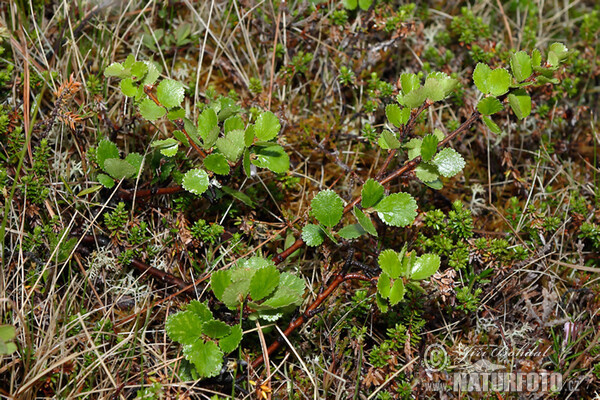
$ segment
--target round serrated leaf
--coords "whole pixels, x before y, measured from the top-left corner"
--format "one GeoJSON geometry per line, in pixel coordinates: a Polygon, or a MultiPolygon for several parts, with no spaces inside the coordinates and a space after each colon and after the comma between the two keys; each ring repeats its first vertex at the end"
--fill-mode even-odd
{"type": "Polygon", "coordinates": [[[117,180],[120,180],[124,178],[130,178],[136,175],[139,170],[125,160],[120,159],[116,158],[112,158],[105,160],[104,165],[104,170],[112,177],[117,180]]]}
{"type": "Polygon", "coordinates": [[[202,328],[203,321],[191,311],[181,311],[177,313],[170,315],[167,319],[165,326],[167,334],[171,339],[184,345],[188,345],[193,343],[199,339],[202,328]]]}
{"type": "Polygon", "coordinates": [[[410,109],[406,108],[400,109],[399,105],[393,104],[387,105],[385,110],[386,116],[389,122],[398,128],[404,125],[408,120],[410,116],[410,109]]]}
{"type": "Polygon", "coordinates": [[[400,147],[400,143],[396,137],[394,133],[393,133],[388,130],[384,130],[380,136],[378,140],[378,143],[381,148],[385,150],[394,149],[396,149],[400,147]]]}
{"type": "Polygon", "coordinates": [[[156,94],[159,102],[164,106],[168,108],[179,107],[183,101],[185,92],[183,86],[180,82],[170,79],[164,79],[158,85],[156,94]]]}
{"type": "Polygon", "coordinates": [[[461,155],[453,149],[449,148],[445,148],[438,153],[434,159],[433,162],[437,167],[440,174],[446,177],[451,177],[461,172],[465,165],[465,161],[461,155]]]}
{"type": "Polygon", "coordinates": [[[153,121],[164,116],[168,112],[164,108],[158,105],[148,97],[140,102],[138,109],[142,117],[150,121],[153,121]]]}
{"type": "Polygon", "coordinates": [[[413,138],[404,147],[408,150],[408,154],[409,160],[412,160],[417,157],[421,154],[421,149],[422,141],[421,139],[413,138]]]}
{"type": "Polygon", "coordinates": [[[412,223],[416,216],[417,205],[415,200],[409,193],[396,193],[386,197],[378,204],[374,207],[382,221],[391,226],[403,227],[412,223]]]}
{"type": "Polygon", "coordinates": [[[521,82],[525,80],[530,77],[533,71],[531,59],[529,55],[523,51],[519,51],[511,56],[510,64],[513,74],[518,82],[521,82]]]}
{"type": "Polygon", "coordinates": [[[424,161],[429,161],[437,151],[438,138],[434,134],[429,134],[424,137],[421,144],[421,156],[424,161]]]}
{"type": "Polygon", "coordinates": [[[511,107],[516,116],[520,119],[527,117],[531,112],[532,103],[531,102],[531,98],[526,91],[522,90],[518,90],[508,95],[508,100],[511,107]]]}
{"type": "Polygon", "coordinates": [[[120,85],[121,92],[126,96],[129,97],[133,97],[137,94],[138,90],[138,88],[133,82],[132,78],[128,78],[121,80],[120,85]]]}
{"type": "Polygon", "coordinates": [[[250,295],[253,301],[258,301],[270,295],[279,284],[280,274],[275,265],[269,265],[256,271],[252,277],[249,289],[250,291],[250,295]]]}
{"type": "Polygon", "coordinates": [[[502,110],[503,108],[502,104],[497,98],[493,97],[486,97],[479,102],[477,106],[477,110],[482,114],[488,116],[496,113],[502,110]]]}
{"type": "Polygon", "coordinates": [[[109,176],[104,174],[98,174],[97,178],[100,183],[105,187],[109,189],[113,187],[114,187],[115,183],[113,179],[109,176]]]}
{"type": "Polygon", "coordinates": [[[487,85],[490,94],[494,96],[499,96],[505,94],[508,90],[511,83],[511,75],[506,69],[502,68],[498,68],[491,71],[488,76],[487,85]]]}
{"type": "Polygon", "coordinates": [[[336,225],[341,219],[344,206],[343,201],[333,190],[322,190],[313,199],[311,203],[312,213],[319,222],[325,226],[332,227],[336,225]]]}
{"type": "Polygon", "coordinates": [[[218,375],[222,366],[223,353],[216,344],[210,341],[206,342],[199,340],[192,344],[184,346],[183,353],[186,359],[194,364],[198,373],[202,377],[212,377],[218,375]]]}
{"type": "Polygon", "coordinates": [[[384,196],[384,187],[378,182],[371,178],[369,178],[364,184],[361,191],[362,201],[361,199],[361,204],[363,208],[369,208],[374,206],[379,203],[384,196]]]}
{"type": "Polygon", "coordinates": [[[224,337],[219,340],[219,346],[225,355],[234,351],[238,347],[241,341],[243,334],[242,330],[239,325],[231,327],[231,333],[224,337]]]}
{"type": "Polygon", "coordinates": [[[209,183],[209,179],[208,175],[204,170],[198,169],[192,169],[187,171],[183,179],[182,184],[185,190],[200,196],[203,193],[208,189],[209,183]]]}
{"type": "Polygon", "coordinates": [[[235,115],[226,119],[223,125],[224,128],[224,132],[227,133],[233,130],[245,130],[245,128],[243,120],[239,116],[235,115]]]}
{"type": "Polygon", "coordinates": [[[203,323],[208,321],[214,319],[213,315],[207,305],[196,300],[193,300],[187,305],[186,310],[194,313],[203,323]]]}
{"type": "Polygon", "coordinates": [[[148,68],[147,73],[142,82],[142,85],[151,85],[155,83],[158,78],[160,74],[160,72],[158,68],[154,62],[150,61],[145,61],[145,63],[147,67],[148,68]]]}
{"type": "Polygon", "coordinates": [[[412,266],[410,274],[410,278],[414,280],[420,280],[425,279],[434,274],[439,269],[440,263],[440,257],[435,254],[424,254],[416,259],[412,266]]]}
{"type": "Polygon", "coordinates": [[[114,62],[107,67],[104,72],[104,76],[107,77],[118,77],[122,78],[122,77],[126,76],[125,69],[121,63],[115,62],[114,62]]]}
{"type": "Polygon", "coordinates": [[[109,140],[105,139],[100,141],[97,148],[96,153],[96,159],[100,167],[104,169],[104,163],[106,159],[115,158],[119,158],[119,151],[116,145],[109,140]]]}
{"type": "Polygon", "coordinates": [[[391,285],[392,282],[389,276],[389,275],[384,272],[379,276],[377,284],[377,290],[381,297],[386,298],[388,298],[390,293],[391,285]]]}
{"type": "Polygon", "coordinates": [[[487,93],[489,92],[487,83],[489,75],[491,71],[490,67],[487,65],[482,63],[478,63],[475,68],[473,72],[473,80],[478,90],[483,93],[487,93]]]}
{"type": "Polygon", "coordinates": [[[393,279],[398,278],[401,274],[403,269],[401,260],[400,259],[398,253],[390,249],[388,249],[381,252],[378,258],[378,264],[382,271],[388,275],[393,279]]]}
{"type": "Polygon", "coordinates": [[[322,244],[324,240],[325,236],[322,230],[318,225],[312,224],[307,224],[302,231],[302,238],[306,245],[312,247],[318,246],[322,244]]]}
{"type": "Polygon", "coordinates": [[[417,75],[413,73],[402,73],[400,79],[401,85],[401,89],[404,94],[407,94],[419,88],[420,84],[420,81],[417,75]]]}
{"type": "Polygon", "coordinates": [[[202,326],[202,333],[214,339],[218,339],[223,337],[229,335],[231,331],[231,327],[225,323],[219,320],[213,320],[206,321],[202,326]]]}
{"type": "Polygon", "coordinates": [[[280,130],[281,126],[277,116],[271,112],[267,111],[259,115],[254,125],[254,133],[259,140],[267,141],[272,139],[276,137],[280,130]]]}
{"type": "Polygon", "coordinates": [[[230,167],[228,163],[226,158],[222,154],[214,153],[205,157],[203,161],[205,168],[215,173],[222,175],[228,175],[230,171],[230,167]]]}
{"type": "Polygon", "coordinates": [[[363,227],[359,224],[352,224],[344,227],[337,232],[339,236],[343,238],[348,240],[355,239],[367,232],[362,228],[363,227]]]}
{"type": "Polygon", "coordinates": [[[390,290],[389,297],[389,301],[391,306],[393,306],[400,302],[404,297],[405,291],[404,283],[401,279],[397,279],[399,280],[394,281],[393,285],[390,290]]]}
{"type": "Polygon", "coordinates": [[[283,147],[277,144],[274,144],[266,146],[254,146],[253,149],[255,158],[251,160],[251,163],[261,168],[266,168],[276,173],[282,173],[288,171],[290,164],[289,157],[283,148],[283,147]]]}
{"type": "Polygon", "coordinates": [[[212,273],[211,278],[211,288],[216,298],[223,302],[223,294],[225,290],[231,283],[231,272],[228,270],[220,270],[212,273]]]}
{"type": "Polygon", "coordinates": [[[438,179],[439,175],[438,170],[436,166],[430,163],[423,162],[418,165],[415,170],[415,175],[416,173],[417,178],[426,183],[428,182],[432,182],[438,179]]]}

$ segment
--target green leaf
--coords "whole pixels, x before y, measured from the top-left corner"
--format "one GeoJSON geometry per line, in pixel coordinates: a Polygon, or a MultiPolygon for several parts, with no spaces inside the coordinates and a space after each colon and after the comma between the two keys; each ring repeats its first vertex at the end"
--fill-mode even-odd
{"type": "Polygon", "coordinates": [[[423,87],[419,87],[418,89],[414,90],[409,93],[402,96],[398,95],[397,100],[400,104],[410,108],[418,108],[425,101],[427,97],[427,93],[423,87]]]}
{"type": "Polygon", "coordinates": [[[190,311],[196,315],[200,320],[203,323],[214,319],[213,315],[207,305],[196,300],[192,300],[187,306],[185,310],[190,311]]]}
{"type": "Polygon", "coordinates": [[[251,163],[261,168],[266,168],[276,173],[282,173],[288,171],[290,166],[290,162],[289,157],[283,148],[283,147],[277,144],[273,144],[269,145],[257,145],[253,146],[254,156],[255,158],[251,160],[251,163]]]}
{"type": "Polygon", "coordinates": [[[231,327],[231,333],[227,336],[224,337],[219,340],[219,346],[225,355],[234,351],[238,347],[241,341],[243,334],[242,330],[239,325],[234,325],[236,326],[231,327]]]}
{"type": "Polygon", "coordinates": [[[338,231],[338,235],[343,238],[348,240],[355,239],[359,237],[365,233],[365,231],[360,224],[352,224],[344,227],[338,231]]]}
{"type": "Polygon", "coordinates": [[[488,77],[487,84],[488,89],[490,94],[494,96],[499,96],[505,94],[508,90],[510,86],[511,82],[511,78],[510,74],[506,69],[502,68],[498,68],[491,71],[488,77]]]}
{"type": "Polygon", "coordinates": [[[13,340],[16,336],[16,329],[14,326],[10,325],[0,325],[0,341],[7,342],[13,340]]]}
{"type": "Polygon", "coordinates": [[[209,179],[208,175],[204,170],[200,169],[192,169],[187,171],[183,178],[182,185],[184,189],[196,195],[200,195],[205,192],[208,188],[209,184],[209,179]]]}
{"type": "Polygon", "coordinates": [[[330,228],[328,228],[322,225],[320,225],[321,228],[323,232],[334,244],[338,244],[338,243],[330,228]]]}
{"type": "Polygon", "coordinates": [[[508,95],[508,100],[511,107],[516,116],[520,119],[523,119],[528,116],[531,112],[532,105],[531,98],[526,91],[522,90],[516,90],[508,95]]]}
{"type": "Polygon", "coordinates": [[[519,51],[511,56],[510,64],[513,74],[518,82],[521,82],[525,80],[530,77],[533,71],[532,66],[531,58],[527,53],[523,51],[519,51]]]}
{"type": "Polygon", "coordinates": [[[364,184],[361,191],[362,201],[361,199],[361,204],[363,208],[368,208],[372,207],[376,205],[383,199],[384,195],[384,187],[378,182],[371,178],[369,178],[364,184]]]}
{"type": "Polygon", "coordinates": [[[148,119],[146,120],[152,121],[156,120],[164,116],[167,112],[164,107],[162,107],[156,104],[151,99],[147,98],[140,102],[138,109],[143,118],[148,119]]]}
{"type": "Polygon", "coordinates": [[[413,197],[407,193],[395,193],[386,197],[382,200],[374,207],[381,219],[388,225],[402,227],[409,225],[413,222],[416,216],[417,204],[413,197]]]}
{"type": "MultiPolygon", "coordinates": [[[[232,309],[236,309],[245,299],[248,293],[250,283],[250,279],[234,280],[224,291],[222,297],[222,301],[228,308],[232,309]]],[[[249,275],[252,276],[253,274],[249,275]]]]}
{"type": "Polygon", "coordinates": [[[461,172],[465,165],[465,161],[461,155],[453,149],[449,148],[445,148],[439,152],[434,159],[433,162],[438,168],[440,174],[446,177],[451,177],[461,172]]]}
{"type": "Polygon", "coordinates": [[[473,74],[473,80],[478,90],[485,94],[489,93],[487,81],[491,71],[490,67],[487,65],[482,63],[478,63],[475,68],[473,74]]]}
{"type": "Polygon", "coordinates": [[[220,97],[219,104],[220,108],[218,112],[218,117],[219,121],[223,121],[233,115],[238,113],[242,108],[236,104],[234,100],[228,97],[220,97]]]}
{"type": "Polygon", "coordinates": [[[179,142],[173,138],[169,138],[164,140],[156,140],[151,143],[151,147],[157,148],[160,152],[162,154],[168,157],[172,157],[177,153],[178,149],[179,142]]]}
{"type": "Polygon", "coordinates": [[[311,203],[312,213],[319,222],[325,226],[332,227],[336,225],[341,219],[344,207],[343,201],[333,190],[322,190],[313,199],[311,203]]]}
{"type": "Polygon", "coordinates": [[[535,69],[535,67],[540,67],[542,58],[541,54],[538,49],[534,49],[532,52],[531,61],[532,59],[532,65],[535,69]]]}
{"type": "Polygon", "coordinates": [[[567,58],[568,53],[568,49],[564,44],[560,43],[554,43],[549,46],[548,61],[552,66],[558,66],[560,62],[567,58]]]}
{"type": "Polygon", "coordinates": [[[227,133],[225,137],[217,138],[216,145],[220,152],[230,161],[234,162],[238,159],[245,147],[244,140],[244,131],[240,130],[235,130],[227,133]]]}
{"type": "Polygon", "coordinates": [[[211,320],[206,322],[202,326],[202,333],[214,339],[218,339],[223,337],[229,335],[231,331],[231,327],[225,323],[219,320],[211,320]]]}
{"type": "Polygon", "coordinates": [[[160,75],[160,71],[156,64],[154,62],[150,61],[145,61],[145,63],[147,67],[147,71],[148,71],[141,84],[145,86],[146,85],[153,85],[156,81],[160,75]]]}
{"type": "Polygon", "coordinates": [[[377,290],[380,295],[384,298],[388,298],[390,293],[391,285],[391,279],[389,275],[384,272],[379,276],[377,284],[377,290]]]}
{"type": "Polygon", "coordinates": [[[359,223],[365,231],[372,235],[376,237],[378,236],[377,233],[376,229],[372,221],[369,216],[365,215],[359,208],[355,207],[354,208],[353,212],[359,223]]]}
{"type": "Polygon", "coordinates": [[[439,269],[440,265],[440,257],[436,254],[425,254],[416,259],[412,266],[410,274],[410,278],[414,280],[422,280],[427,278],[434,274],[439,269]]]}
{"type": "Polygon", "coordinates": [[[120,86],[121,91],[125,96],[130,97],[135,97],[138,91],[138,88],[133,82],[132,78],[127,78],[122,80],[121,79],[120,86]]]}
{"type": "Polygon", "coordinates": [[[358,0],[343,0],[344,7],[347,9],[351,10],[355,10],[358,6],[358,0]]]}
{"type": "Polygon", "coordinates": [[[413,73],[402,73],[400,78],[401,86],[401,90],[405,95],[419,88],[420,86],[420,81],[417,75],[413,73]]]}
{"type": "Polygon", "coordinates": [[[386,116],[389,122],[395,126],[400,127],[406,124],[410,117],[410,109],[406,108],[401,109],[398,105],[394,104],[387,105],[385,110],[386,116]]]}
{"type": "Polygon", "coordinates": [[[115,183],[115,182],[112,178],[107,175],[100,173],[97,177],[99,183],[105,187],[110,189],[110,188],[114,187],[115,183]]]}
{"type": "Polygon", "coordinates": [[[373,2],[373,0],[358,0],[359,6],[362,10],[367,11],[371,6],[373,2]]]}
{"type": "Polygon", "coordinates": [[[275,265],[270,265],[268,266],[257,270],[251,280],[250,287],[250,295],[253,301],[259,301],[271,294],[279,284],[280,274],[275,265]]]}
{"type": "Polygon", "coordinates": [[[378,258],[378,264],[382,271],[388,275],[393,279],[398,278],[401,274],[403,270],[402,261],[400,258],[398,253],[390,249],[388,249],[381,252],[378,258]]]}
{"type": "Polygon", "coordinates": [[[234,130],[245,130],[245,126],[243,120],[238,116],[233,116],[224,121],[224,132],[227,133],[234,130]]]}
{"type": "Polygon", "coordinates": [[[120,180],[124,178],[130,178],[136,175],[138,171],[135,167],[125,160],[120,159],[116,158],[113,158],[105,160],[104,165],[104,170],[112,177],[117,180],[120,180]]]}
{"type": "Polygon", "coordinates": [[[178,107],[170,110],[167,115],[167,118],[172,121],[185,118],[186,114],[185,109],[178,107]]]}
{"type": "Polygon", "coordinates": [[[130,72],[125,70],[124,66],[120,63],[116,62],[114,62],[107,67],[104,72],[104,76],[107,77],[112,77],[125,78],[129,77],[130,73],[130,72]]]}
{"type": "Polygon", "coordinates": [[[131,68],[135,62],[135,56],[134,58],[133,54],[129,54],[123,64],[123,66],[127,69],[131,69],[131,68]]]}
{"type": "Polygon", "coordinates": [[[244,193],[231,188],[225,185],[221,186],[221,190],[250,207],[254,208],[255,204],[254,203],[250,197],[244,193]]]}
{"type": "Polygon", "coordinates": [[[246,129],[245,131],[244,140],[246,147],[248,147],[252,145],[254,141],[255,136],[254,131],[254,125],[249,125],[246,129]]]}
{"type": "Polygon", "coordinates": [[[503,108],[502,104],[497,98],[493,97],[486,97],[479,102],[477,106],[477,110],[483,115],[489,116],[498,112],[502,110],[503,108]]]}
{"type": "Polygon", "coordinates": [[[389,308],[388,304],[385,300],[380,294],[381,293],[376,293],[376,303],[381,313],[387,313],[389,308]]]}
{"type": "Polygon", "coordinates": [[[131,74],[132,74],[135,81],[137,81],[143,78],[147,74],[148,70],[148,66],[144,62],[140,61],[136,62],[135,62],[131,68],[131,74]]]}
{"type": "Polygon", "coordinates": [[[185,345],[183,348],[183,353],[186,359],[194,364],[198,373],[202,377],[212,377],[218,375],[222,366],[223,353],[215,343],[209,341],[206,342],[199,340],[190,345],[185,345]]]}
{"type": "Polygon", "coordinates": [[[320,246],[323,242],[325,237],[324,233],[320,227],[320,226],[313,224],[307,224],[302,231],[302,238],[306,245],[312,247],[320,246]]]}
{"type": "Polygon", "coordinates": [[[433,134],[438,140],[438,142],[439,142],[445,139],[445,135],[440,129],[436,128],[435,127],[433,134]]]}
{"type": "Polygon", "coordinates": [[[205,148],[209,148],[213,146],[218,138],[219,133],[218,124],[218,120],[216,112],[211,108],[206,108],[200,115],[198,119],[198,130],[201,137],[204,142],[205,148]]]}
{"type": "Polygon", "coordinates": [[[404,282],[400,279],[399,279],[395,281],[390,291],[389,296],[389,301],[391,306],[393,306],[400,302],[404,297],[405,291],[404,282]]]}
{"type": "Polygon", "coordinates": [[[203,321],[191,311],[180,311],[168,317],[165,325],[166,331],[169,337],[173,340],[185,345],[191,344],[197,341],[200,337],[200,333],[202,330],[203,321]]]}
{"type": "Polygon", "coordinates": [[[458,85],[458,80],[450,77],[446,74],[442,72],[431,72],[427,77],[425,82],[424,89],[428,98],[433,101],[439,101],[447,97],[454,89],[458,85]]]}
{"type": "Polygon", "coordinates": [[[501,132],[500,127],[490,118],[486,116],[482,116],[482,120],[491,131],[496,134],[500,134],[501,132]]]}
{"type": "Polygon", "coordinates": [[[156,94],[159,102],[164,106],[168,108],[179,107],[183,101],[185,92],[183,85],[179,82],[171,79],[164,79],[158,85],[156,94]]]}
{"type": "Polygon", "coordinates": [[[104,138],[98,145],[96,153],[96,158],[98,165],[102,168],[104,168],[104,163],[106,159],[119,158],[119,151],[116,145],[112,142],[104,138]]]}
{"type": "Polygon", "coordinates": [[[268,111],[259,115],[254,125],[254,133],[258,139],[265,141],[271,140],[276,137],[280,130],[281,126],[277,117],[272,112],[268,111]]]}
{"type": "Polygon", "coordinates": [[[421,152],[422,141],[421,139],[413,138],[405,145],[405,147],[408,151],[408,156],[409,160],[412,160],[419,156],[420,156],[421,152]]]}
{"type": "Polygon", "coordinates": [[[443,183],[438,179],[435,180],[430,182],[427,182],[423,181],[424,184],[431,188],[435,190],[439,190],[443,188],[443,183]]]}
{"type": "Polygon", "coordinates": [[[396,137],[393,133],[387,130],[384,130],[379,138],[378,143],[381,148],[385,150],[394,149],[396,149],[400,147],[400,143],[396,137]]]}
{"type": "Polygon", "coordinates": [[[424,161],[429,161],[437,151],[438,138],[434,135],[430,134],[424,137],[421,144],[421,156],[424,161]]]}
{"type": "Polygon", "coordinates": [[[208,155],[204,158],[203,163],[206,169],[218,174],[223,175],[228,175],[230,171],[230,167],[225,157],[222,154],[215,153],[208,155]]]}
{"type": "Polygon", "coordinates": [[[142,166],[144,159],[144,158],[141,154],[134,152],[133,153],[129,153],[125,158],[125,162],[126,161],[135,168],[136,172],[131,176],[136,176],[139,172],[142,166]]]}
{"type": "Polygon", "coordinates": [[[422,162],[416,167],[415,171],[417,178],[426,183],[428,182],[432,182],[437,180],[439,176],[438,168],[434,165],[426,162],[422,162]]]}
{"type": "Polygon", "coordinates": [[[211,278],[211,288],[216,298],[223,302],[223,293],[227,287],[231,284],[231,272],[228,270],[220,270],[212,273],[211,278]]]}

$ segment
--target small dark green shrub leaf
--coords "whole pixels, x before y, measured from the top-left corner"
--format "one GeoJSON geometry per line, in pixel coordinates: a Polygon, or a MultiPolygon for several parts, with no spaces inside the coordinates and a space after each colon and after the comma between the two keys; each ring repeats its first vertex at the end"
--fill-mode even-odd
{"type": "Polygon", "coordinates": [[[313,224],[307,224],[302,231],[302,239],[308,246],[313,247],[320,246],[323,242],[325,237],[324,233],[320,227],[320,226],[313,224]]]}
{"type": "Polygon", "coordinates": [[[336,225],[341,219],[344,206],[343,201],[333,190],[322,190],[313,199],[311,203],[312,213],[319,222],[325,226],[332,227],[336,225]]]}
{"type": "Polygon", "coordinates": [[[159,102],[164,106],[168,108],[179,107],[184,99],[185,91],[183,86],[180,82],[170,79],[164,79],[158,85],[156,94],[159,102]]]}
{"type": "Polygon", "coordinates": [[[205,157],[203,161],[205,168],[215,173],[222,175],[228,175],[230,171],[230,167],[226,158],[222,154],[214,153],[205,157]]]}
{"type": "Polygon", "coordinates": [[[393,306],[400,302],[404,297],[405,291],[404,282],[400,279],[394,281],[393,285],[389,293],[389,301],[391,306],[393,306]]]}
{"type": "Polygon", "coordinates": [[[416,176],[423,182],[432,182],[437,180],[439,176],[438,170],[436,166],[430,163],[422,162],[416,167],[415,172],[416,176]]]}
{"type": "Polygon", "coordinates": [[[240,117],[236,115],[229,118],[224,122],[224,132],[227,133],[233,130],[245,130],[245,126],[243,121],[240,117]]]}
{"type": "Polygon", "coordinates": [[[359,237],[365,233],[365,231],[360,224],[352,224],[344,227],[338,231],[338,235],[343,238],[348,240],[355,239],[359,237]]]}
{"type": "Polygon", "coordinates": [[[107,175],[103,174],[98,174],[97,178],[100,183],[105,187],[110,189],[110,188],[114,187],[115,183],[115,182],[112,178],[107,175]]]}
{"type": "Polygon", "coordinates": [[[125,158],[125,162],[126,161],[135,168],[136,172],[131,176],[136,176],[141,168],[144,160],[144,158],[141,154],[134,152],[133,153],[129,153],[125,158]]]}
{"type": "Polygon", "coordinates": [[[199,195],[203,193],[208,189],[209,183],[209,179],[208,175],[204,170],[198,169],[192,169],[187,171],[183,178],[182,185],[184,189],[194,194],[199,195]]]}
{"type": "Polygon", "coordinates": [[[276,173],[282,173],[289,170],[290,163],[288,154],[285,151],[280,145],[274,143],[267,145],[255,145],[253,148],[255,158],[251,160],[251,163],[261,168],[266,168],[276,173]]]}
{"type": "Polygon", "coordinates": [[[204,322],[196,315],[191,311],[181,311],[177,313],[170,315],[167,319],[165,326],[168,336],[173,340],[185,345],[190,345],[198,340],[202,331],[202,326],[204,322]]]}
{"type": "Polygon", "coordinates": [[[384,196],[384,187],[378,182],[371,178],[369,178],[364,184],[362,188],[361,193],[362,197],[361,204],[363,208],[369,208],[374,206],[382,200],[384,196]]]}
{"type": "Polygon", "coordinates": [[[96,158],[98,165],[102,168],[104,168],[104,163],[106,159],[119,158],[119,152],[118,147],[114,143],[107,139],[103,139],[98,145],[96,153],[96,158]]]}
{"type": "Polygon", "coordinates": [[[254,133],[258,139],[265,141],[271,140],[277,136],[281,128],[281,126],[277,116],[271,112],[267,111],[260,114],[257,119],[254,125],[254,133]]]}
{"type": "Polygon", "coordinates": [[[421,147],[421,156],[424,161],[429,161],[437,151],[438,138],[434,134],[430,134],[425,136],[422,140],[421,147]]]}
{"type": "Polygon", "coordinates": [[[104,170],[112,177],[117,180],[120,180],[126,178],[130,178],[136,175],[139,170],[125,160],[120,159],[116,158],[112,158],[105,160],[104,165],[104,170]]]}
{"type": "Polygon", "coordinates": [[[438,179],[435,180],[430,182],[427,182],[423,181],[424,184],[435,190],[439,190],[443,188],[443,183],[438,179]]]}
{"type": "Polygon", "coordinates": [[[177,153],[179,142],[173,138],[169,138],[164,140],[156,140],[151,143],[151,147],[157,148],[162,154],[168,157],[172,157],[177,153]]]}
{"type": "Polygon", "coordinates": [[[395,193],[384,198],[374,207],[381,219],[388,225],[400,227],[406,226],[412,223],[416,216],[417,205],[415,200],[409,193],[395,193]]]}
{"type": "Polygon", "coordinates": [[[218,339],[223,337],[229,335],[231,331],[231,327],[225,323],[219,320],[211,320],[206,322],[202,326],[202,333],[214,339],[218,339]]]}
{"type": "Polygon", "coordinates": [[[410,274],[411,279],[416,280],[420,280],[425,279],[429,277],[435,273],[439,269],[440,263],[440,257],[436,254],[425,254],[416,259],[412,266],[410,274]]]}
{"type": "Polygon", "coordinates": [[[229,132],[223,137],[217,139],[216,145],[220,152],[230,161],[234,162],[238,159],[245,147],[244,138],[244,130],[235,130],[229,132]]]}
{"type": "Polygon", "coordinates": [[[158,105],[148,97],[140,102],[138,109],[143,118],[148,119],[146,120],[152,121],[156,120],[164,116],[167,112],[164,108],[158,105]]]}
{"type": "Polygon", "coordinates": [[[440,174],[446,177],[451,177],[461,172],[465,165],[465,161],[461,155],[453,149],[449,148],[445,148],[439,152],[434,159],[433,162],[437,167],[440,174]]]}
{"type": "Polygon", "coordinates": [[[206,108],[200,115],[198,119],[198,131],[204,143],[205,148],[212,147],[215,143],[218,137],[219,132],[218,127],[218,120],[217,115],[214,109],[210,108],[206,108]]]}
{"type": "Polygon", "coordinates": [[[520,119],[523,119],[528,116],[531,112],[532,103],[531,102],[531,98],[526,91],[522,90],[517,90],[512,93],[508,95],[508,100],[511,107],[516,116],[520,119]]]}
{"type": "Polygon", "coordinates": [[[192,300],[187,306],[185,310],[190,311],[196,315],[200,320],[203,323],[208,321],[214,319],[213,315],[207,305],[196,300],[192,300]]]}
{"type": "Polygon", "coordinates": [[[400,143],[394,134],[388,130],[384,130],[379,138],[378,143],[381,148],[385,150],[394,149],[396,149],[400,147],[400,143]]]}
{"type": "Polygon", "coordinates": [[[199,340],[194,343],[183,347],[183,353],[186,359],[194,364],[199,375],[203,377],[212,377],[218,375],[222,366],[223,353],[215,343],[199,340]]]}
{"type": "Polygon", "coordinates": [[[400,258],[398,253],[390,249],[388,249],[381,252],[378,258],[378,263],[382,271],[388,275],[393,279],[395,279],[401,276],[403,270],[402,261],[400,258]]]}
{"type": "Polygon", "coordinates": [[[250,295],[253,301],[259,301],[271,294],[279,284],[280,274],[275,265],[269,265],[256,271],[251,280],[250,287],[250,295]]]}
{"type": "Polygon", "coordinates": [[[502,110],[503,108],[502,104],[497,98],[493,97],[486,97],[479,102],[477,106],[477,110],[483,115],[492,115],[502,110]]]}
{"type": "Polygon", "coordinates": [[[542,58],[541,54],[538,49],[534,49],[532,52],[531,61],[532,61],[532,65],[535,69],[535,67],[540,67],[542,58]]]}
{"type": "Polygon", "coordinates": [[[224,337],[219,340],[219,346],[225,355],[234,351],[238,347],[241,341],[243,333],[239,325],[231,327],[231,333],[224,337]]]}
{"type": "Polygon", "coordinates": [[[513,74],[518,82],[521,82],[525,80],[530,77],[533,71],[531,59],[529,55],[523,51],[519,51],[511,56],[510,64],[513,74]]]}
{"type": "Polygon", "coordinates": [[[230,270],[220,270],[212,273],[211,278],[211,288],[216,298],[223,302],[223,293],[227,287],[231,284],[231,274],[230,270]]]}
{"type": "Polygon", "coordinates": [[[490,118],[486,116],[482,116],[482,120],[491,131],[496,134],[500,134],[501,132],[501,130],[499,126],[490,118]]]}
{"type": "Polygon", "coordinates": [[[378,236],[377,233],[376,229],[370,217],[364,214],[363,211],[356,207],[355,206],[353,212],[359,223],[365,231],[372,235],[376,237],[378,236]]]}
{"type": "Polygon", "coordinates": [[[378,279],[377,286],[377,290],[380,295],[384,298],[388,298],[389,296],[390,291],[392,282],[391,279],[387,273],[384,272],[383,271],[378,279]]]}

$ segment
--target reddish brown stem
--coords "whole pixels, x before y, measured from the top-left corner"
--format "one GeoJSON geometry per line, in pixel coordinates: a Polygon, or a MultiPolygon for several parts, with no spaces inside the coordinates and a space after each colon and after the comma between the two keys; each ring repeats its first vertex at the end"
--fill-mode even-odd
{"type": "Polygon", "coordinates": [[[144,263],[138,260],[134,259],[129,264],[141,272],[146,273],[161,281],[171,285],[175,285],[178,289],[186,291],[184,292],[192,295],[196,293],[195,292],[194,285],[163,271],[159,270],[144,263]]]}
{"type": "Polygon", "coordinates": [[[166,195],[179,193],[185,190],[182,187],[178,185],[176,186],[163,188],[143,189],[144,190],[131,191],[121,188],[117,196],[125,200],[130,200],[134,198],[141,199],[159,195],[166,195]]]}
{"type": "MultiPolygon", "coordinates": [[[[304,313],[297,318],[291,321],[283,334],[287,337],[295,330],[307,322],[310,317],[312,312],[318,309],[320,305],[324,302],[341,283],[350,280],[372,281],[378,278],[370,278],[364,275],[355,273],[349,273],[351,274],[337,275],[336,277],[317,297],[304,313]]],[[[282,341],[275,341],[268,347],[267,352],[269,356],[275,352],[281,345],[282,341]]],[[[256,369],[264,360],[264,355],[261,355],[256,358],[252,364],[252,368],[256,369]]]]}

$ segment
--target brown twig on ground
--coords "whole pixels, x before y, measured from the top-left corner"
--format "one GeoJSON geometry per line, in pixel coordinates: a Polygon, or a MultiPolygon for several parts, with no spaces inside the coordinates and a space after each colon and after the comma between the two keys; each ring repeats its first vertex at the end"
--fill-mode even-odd
{"type": "Polygon", "coordinates": [[[161,188],[143,189],[141,190],[131,191],[121,188],[117,194],[118,197],[124,200],[130,200],[134,198],[139,199],[147,198],[153,196],[175,194],[185,191],[182,186],[176,185],[176,186],[161,188]]]}

